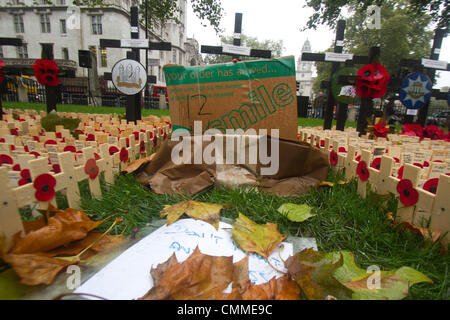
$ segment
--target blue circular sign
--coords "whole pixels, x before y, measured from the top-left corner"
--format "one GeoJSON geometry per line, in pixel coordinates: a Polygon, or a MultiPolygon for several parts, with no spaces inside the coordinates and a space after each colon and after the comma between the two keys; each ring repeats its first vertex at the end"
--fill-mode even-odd
{"type": "Polygon", "coordinates": [[[419,73],[413,73],[405,78],[402,83],[400,91],[400,99],[403,104],[409,109],[418,109],[425,105],[429,101],[431,97],[432,89],[432,83],[430,79],[427,75],[419,73]]]}

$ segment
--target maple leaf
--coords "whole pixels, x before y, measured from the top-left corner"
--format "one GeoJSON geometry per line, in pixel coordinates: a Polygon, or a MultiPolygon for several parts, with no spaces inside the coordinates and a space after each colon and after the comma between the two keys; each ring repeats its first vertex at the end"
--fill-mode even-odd
{"type": "Polygon", "coordinates": [[[309,206],[305,204],[301,204],[299,205],[291,203],[285,203],[279,207],[277,211],[281,214],[287,217],[290,221],[297,222],[302,222],[315,215],[311,213],[312,207],[309,206]]]}
{"type": "Polygon", "coordinates": [[[214,226],[215,229],[218,230],[220,217],[220,210],[225,207],[223,205],[207,203],[199,202],[191,200],[187,200],[173,205],[167,205],[160,213],[161,217],[167,216],[167,225],[171,224],[178,220],[183,214],[187,214],[190,217],[197,220],[202,220],[214,226]]]}
{"type": "Polygon", "coordinates": [[[63,210],[58,210],[54,216],[48,218],[48,224],[41,228],[30,232],[23,238],[18,239],[12,248],[11,253],[19,254],[26,253],[31,253],[46,252],[64,245],[67,245],[73,241],[82,239],[86,237],[88,233],[102,223],[104,221],[92,221],[84,212],[70,208],[63,210]]]}
{"type": "Polygon", "coordinates": [[[233,225],[233,229],[231,230],[233,239],[239,246],[243,250],[250,253],[256,253],[267,259],[272,252],[286,237],[278,232],[277,225],[272,223],[267,223],[264,225],[259,225],[248,218],[239,212],[239,216],[233,225]]]}
{"type": "Polygon", "coordinates": [[[153,278],[153,287],[140,299],[145,300],[174,299],[203,300],[207,299],[226,300],[248,300],[299,299],[299,286],[286,275],[277,279],[274,277],[268,282],[258,285],[251,284],[248,273],[248,256],[233,265],[232,257],[222,257],[203,255],[198,248],[182,263],[178,263],[175,253],[166,261],[158,265],[150,271],[153,278]],[[229,294],[223,292],[230,284],[232,282],[232,290],[229,294]]]}
{"type": "MultiPolygon", "coordinates": [[[[357,300],[397,300],[405,298],[408,294],[409,287],[417,283],[424,282],[433,282],[427,276],[412,268],[405,266],[395,270],[387,271],[380,271],[380,277],[379,288],[373,287],[369,288],[368,283],[373,285],[373,274],[367,272],[367,270],[359,268],[356,264],[354,256],[351,252],[345,251],[339,252],[343,259],[343,265],[334,272],[335,278],[347,287],[353,291],[352,299],[357,300]]],[[[336,252],[327,255],[331,257],[336,257],[336,252]]]]}
{"type": "Polygon", "coordinates": [[[291,257],[286,261],[285,265],[290,275],[297,283],[306,297],[311,300],[324,300],[333,297],[339,299],[351,299],[352,291],[339,282],[333,275],[334,271],[341,266],[343,262],[342,258],[338,260],[328,257],[326,253],[317,251],[311,248],[308,248],[291,257]]]}

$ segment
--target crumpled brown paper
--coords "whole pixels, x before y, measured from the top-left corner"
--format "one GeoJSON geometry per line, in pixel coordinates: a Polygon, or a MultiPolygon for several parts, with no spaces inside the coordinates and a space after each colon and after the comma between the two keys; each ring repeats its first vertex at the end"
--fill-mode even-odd
{"type": "MultiPolygon", "coordinates": [[[[161,147],[155,156],[145,164],[139,166],[137,170],[127,173],[134,173],[139,183],[149,187],[157,194],[187,194],[192,195],[216,185],[220,185],[229,187],[248,186],[258,187],[259,190],[264,191],[280,196],[288,196],[301,195],[320,182],[326,179],[328,171],[328,163],[325,154],[305,143],[298,143],[286,140],[279,139],[279,169],[277,173],[270,176],[260,176],[262,164],[238,164],[234,165],[226,164],[194,164],[194,152],[191,153],[191,164],[176,164],[171,161],[171,151],[178,142],[168,139],[161,147]]],[[[194,150],[193,136],[189,136],[191,143],[191,150],[194,150]]],[[[210,142],[202,141],[203,151],[210,142]]],[[[268,137],[268,143],[269,155],[272,138],[268,137]]]]}

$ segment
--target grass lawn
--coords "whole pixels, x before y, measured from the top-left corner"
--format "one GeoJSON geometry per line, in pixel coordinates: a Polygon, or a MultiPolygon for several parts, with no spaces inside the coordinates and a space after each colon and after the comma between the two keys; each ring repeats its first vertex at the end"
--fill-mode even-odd
{"type": "MultiPolygon", "coordinates": [[[[120,114],[125,113],[125,108],[117,107],[98,107],[82,105],[72,105],[62,104],[57,106],[57,110],[63,112],[93,113],[105,114],[109,113],[113,113],[120,114]]],[[[3,107],[6,109],[30,109],[46,111],[46,104],[32,103],[4,102],[3,103],[3,107]]],[[[302,126],[309,127],[323,126],[323,119],[298,118],[298,125],[302,126]]],[[[143,109],[142,112],[143,116],[154,115],[158,116],[165,115],[170,115],[169,110],[143,109]]],[[[356,122],[347,122],[346,127],[356,127],[356,122]]],[[[336,125],[336,120],[333,120],[332,126],[336,125]]]]}
{"type": "MultiPolygon", "coordinates": [[[[433,280],[432,284],[427,283],[417,284],[410,289],[409,299],[449,299],[449,256],[441,256],[437,245],[430,244],[414,233],[391,226],[386,220],[385,215],[387,211],[395,212],[396,201],[393,196],[387,200],[386,209],[382,208],[380,199],[376,197],[369,201],[364,200],[357,195],[357,182],[354,180],[346,185],[336,185],[332,188],[324,187],[315,189],[305,195],[292,198],[284,198],[252,191],[246,192],[241,190],[213,189],[194,195],[192,199],[206,202],[234,205],[223,211],[222,215],[233,219],[237,218],[237,212],[241,212],[256,222],[262,224],[268,222],[277,223],[280,233],[302,237],[315,237],[320,250],[332,251],[337,250],[347,250],[354,253],[358,265],[363,268],[373,265],[379,266],[381,270],[389,270],[407,266],[417,269],[433,280]],[[298,203],[305,203],[314,208],[313,212],[317,215],[302,223],[294,223],[277,213],[277,208],[285,202],[298,203]]],[[[133,176],[118,176],[115,184],[110,186],[102,185],[103,199],[99,200],[91,199],[88,190],[87,182],[82,188],[82,209],[96,219],[103,219],[115,213],[124,219],[124,223],[114,228],[113,233],[119,234],[125,230],[125,234],[129,234],[133,228],[140,228],[150,221],[160,219],[159,213],[166,204],[172,204],[186,200],[180,196],[158,195],[139,185],[133,176]]],[[[342,178],[341,174],[329,173],[328,181],[336,182],[342,178]]],[[[105,229],[111,224],[105,223],[101,228],[105,229]]],[[[60,197],[58,205],[64,205],[60,197]]]]}

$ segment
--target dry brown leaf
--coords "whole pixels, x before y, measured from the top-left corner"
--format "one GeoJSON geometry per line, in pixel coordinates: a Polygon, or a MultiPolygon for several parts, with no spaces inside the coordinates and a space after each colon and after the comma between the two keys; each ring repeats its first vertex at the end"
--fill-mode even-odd
{"type": "Polygon", "coordinates": [[[134,173],[136,171],[144,165],[153,160],[153,159],[156,155],[156,153],[153,153],[153,154],[147,157],[136,160],[132,162],[126,167],[122,170],[123,173],[130,174],[134,173]]]}
{"type": "Polygon", "coordinates": [[[167,225],[171,224],[178,220],[184,213],[190,217],[197,220],[201,220],[211,224],[217,230],[218,230],[220,218],[220,212],[223,207],[223,205],[200,202],[195,201],[191,200],[187,200],[173,205],[167,206],[160,212],[161,217],[167,216],[167,225]]]}
{"type": "Polygon", "coordinates": [[[48,285],[52,283],[57,274],[65,268],[73,263],[57,259],[34,254],[6,254],[3,258],[6,263],[8,263],[21,278],[21,283],[27,285],[35,285],[44,284],[48,285]]]}
{"type": "Polygon", "coordinates": [[[46,252],[51,250],[68,244],[74,241],[82,239],[86,237],[88,232],[100,225],[104,221],[92,221],[84,212],[69,208],[64,210],[58,210],[56,214],[52,217],[48,218],[48,225],[44,227],[29,233],[23,238],[20,238],[15,244],[10,253],[20,254],[23,253],[33,253],[46,252]]]}
{"type": "Polygon", "coordinates": [[[274,277],[269,282],[258,285],[252,285],[249,279],[248,272],[248,256],[233,265],[232,261],[232,257],[220,257],[203,255],[197,247],[193,254],[181,264],[179,264],[174,253],[167,261],[150,270],[153,279],[154,286],[140,299],[147,300],[172,299],[181,300],[187,299],[200,300],[210,299],[223,300],[258,300],[289,299],[287,300],[300,299],[299,294],[300,290],[296,283],[286,275],[277,279],[274,277]],[[232,282],[232,289],[231,293],[223,293],[224,289],[228,287],[232,282]]]}
{"type": "Polygon", "coordinates": [[[441,235],[441,232],[437,230],[432,230],[430,229],[417,226],[405,221],[401,222],[395,221],[391,212],[387,212],[389,213],[386,213],[387,220],[395,224],[400,224],[402,225],[411,231],[420,234],[423,238],[427,240],[431,240],[434,242],[438,241],[441,235]]]}

